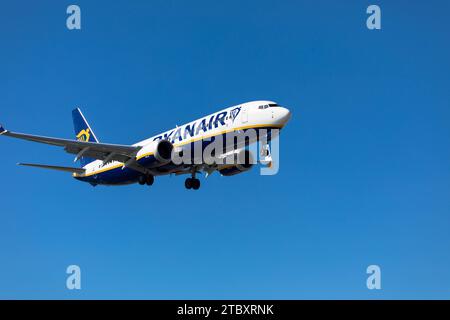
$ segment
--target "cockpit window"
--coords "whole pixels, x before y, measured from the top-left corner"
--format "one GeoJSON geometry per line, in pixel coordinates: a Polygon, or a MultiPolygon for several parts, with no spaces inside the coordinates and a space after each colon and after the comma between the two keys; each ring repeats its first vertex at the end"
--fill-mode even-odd
{"type": "Polygon", "coordinates": [[[271,104],[261,105],[257,108],[260,109],[266,109],[270,107],[280,107],[278,104],[274,103],[271,104]]]}

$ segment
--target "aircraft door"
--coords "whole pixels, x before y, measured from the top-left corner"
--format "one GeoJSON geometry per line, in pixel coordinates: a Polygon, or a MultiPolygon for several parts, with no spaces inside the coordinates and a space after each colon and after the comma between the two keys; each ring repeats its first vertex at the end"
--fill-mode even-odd
{"type": "Polygon", "coordinates": [[[248,112],[246,107],[243,107],[242,111],[242,115],[241,119],[243,120],[241,120],[243,124],[248,122],[248,112]]]}

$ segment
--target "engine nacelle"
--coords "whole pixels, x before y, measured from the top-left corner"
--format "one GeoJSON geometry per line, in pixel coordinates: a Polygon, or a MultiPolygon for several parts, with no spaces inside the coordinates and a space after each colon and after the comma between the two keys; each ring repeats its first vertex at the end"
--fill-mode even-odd
{"type": "Polygon", "coordinates": [[[145,156],[151,156],[160,164],[166,164],[170,162],[172,155],[172,151],[174,147],[172,143],[167,140],[158,140],[152,142],[145,146],[138,152],[137,157],[138,158],[145,156]]]}
{"type": "Polygon", "coordinates": [[[243,149],[236,153],[234,160],[235,160],[235,164],[224,164],[219,166],[218,171],[224,176],[232,176],[249,170],[253,167],[254,163],[254,158],[252,154],[249,150],[243,149]]]}

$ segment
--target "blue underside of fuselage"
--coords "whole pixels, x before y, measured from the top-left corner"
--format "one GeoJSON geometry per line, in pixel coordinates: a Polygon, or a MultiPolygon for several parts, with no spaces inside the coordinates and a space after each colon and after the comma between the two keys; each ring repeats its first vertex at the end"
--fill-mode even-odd
{"type": "MultiPolygon", "coordinates": [[[[75,177],[77,180],[89,183],[94,186],[99,185],[124,185],[137,183],[140,176],[142,176],[142,173],[126,167],[122,169],[122,167],[114,168],[113,169],[96,174],[84,177],[75,177]]],[[[149,156],[137,160],[138,164],[146,168],[151,168],[153,171],[158,172],[158,175],[164,175],[176,170],[177,169],[182,169],[185,165],[175,165],[174,163],[170,163],[154,168],[154,166],[157,161],[154,156],[149,156]]],[[[211,143],[214,141],[217,136],[201,141],[202,147],[202,151],[211,143]]],[[[271,139],[271,127],[265,127],[263,128],[254,128],[259,136],[261,129],[267,130],[267,139],[271,139]]],[[[194,142],[182,146],[183,150],[188,150],[190,147],[193,151],[194,142]]],[[[222,138],[226,140],[226,134],[222,134],[222,138]]]]}

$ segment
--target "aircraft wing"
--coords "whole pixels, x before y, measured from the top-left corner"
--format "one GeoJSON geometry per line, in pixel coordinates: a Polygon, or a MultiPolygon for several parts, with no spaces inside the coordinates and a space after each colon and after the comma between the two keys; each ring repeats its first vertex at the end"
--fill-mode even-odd
{"type": "Polygon", "coordinates": [[[46,144],[55,146],[64,147],[64,150],[68,153],[76,155],[75,161],[76,160],[83,156],[105,161],[106,162],[114,160],[121,162],[126,162],[134,158],[141,147],[135,146],[112,144],[89,142],[41,136],[19,133],[13,132],[6,130],[0,125],[0,135],[46,144]]]}

